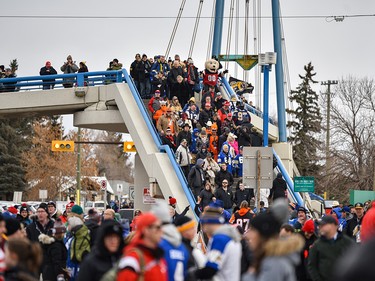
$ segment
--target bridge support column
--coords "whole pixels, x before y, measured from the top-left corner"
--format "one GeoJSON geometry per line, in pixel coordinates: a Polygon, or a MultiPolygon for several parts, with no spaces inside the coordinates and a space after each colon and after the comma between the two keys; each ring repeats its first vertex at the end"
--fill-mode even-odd
{"type": "Polygon", "coordinates": [[[150,204],[144,204],[143,201],[143,191],[145,187],[149,187],[149,177],[143,164],[138,153],[135,156],[135,160],[134,164],[135,166],[134,187],[135,196],[134,201],[134,208],[142,210],[142,212],[145,212],[150,210],[152,205],[150,204]]]}
{"type": "Polygon", "coordinates": [[[291,178],[293,178],[293,158],[292,145],[288,143],[273,143],[272,146],[277,154],[280,158],[282,161],[284,166],[288,173],[291,178]]]}

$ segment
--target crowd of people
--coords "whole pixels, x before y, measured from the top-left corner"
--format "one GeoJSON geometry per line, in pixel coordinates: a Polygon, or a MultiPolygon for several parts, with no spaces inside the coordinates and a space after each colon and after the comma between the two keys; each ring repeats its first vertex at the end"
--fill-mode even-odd
{"type": "Polygon", "coordinates": [[[260,208],[258,212],[252,210],[247,200],[242,201],[238,209],[231,215],[219,199],[208,204],[200,214],[198,224],[187,215],[188,207],[180,215],[176,209],[177,200],[171,196],[168,201],[158,199],[149,212],[135,210],[132,222],[121,218],[117,212],[109,206],[102,214],[91,208],[86,215],[80,206],[72,202],[68,203],[62,215],[56,208],[55,202],[40,203],[34,215],[26,204],[8,207],[0,216],[0,280],[9,280],[135,280],[246,280],[314,280],[357,280],[366,281],[375,279],[375,270],[371,266],[375,251],[375,202],[356,203],[352,206],[338,206],[333,208],[331,212],[318,219],[314,219],[305,208],[296,206],[283,198],[276,199],[269,208],[260,208]],[[345,227],[341,228],[343,217],[346,222],[345,227]]]}

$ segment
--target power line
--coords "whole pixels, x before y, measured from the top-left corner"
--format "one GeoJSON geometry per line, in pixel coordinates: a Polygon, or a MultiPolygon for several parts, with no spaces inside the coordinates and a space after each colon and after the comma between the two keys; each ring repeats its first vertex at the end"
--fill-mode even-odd
{"type": "MultiPolygon", "coordinates": [[[[36,19],[176,19],[176,16],[85,16],[79,15],[75,16],[69,15],[0,15],[0,18],[13,18],[36,19]]],[[[326,19],[327,21],[330,19],[334,20],[339,19],[350,18],[375,17],[375,14],[355,14],[351,15],[335,15],[337,16],[329,15],[285,15],[279,18],[286,19],[326,19]]],[[[249,18],[254,18],[271,19],[273,16],[249,16],[249,18]]],[[[181,16],[182,19],[196,19],[196,16],[181,16]]],[[[201,16],[201,18],[211,19],[213,16],[201,16]]],[[[245,16],[237,16],[233,18],[245,19],[245,16]]],[[[222,18],[230,18],[229,16],[225,16],[222,18]]]]}

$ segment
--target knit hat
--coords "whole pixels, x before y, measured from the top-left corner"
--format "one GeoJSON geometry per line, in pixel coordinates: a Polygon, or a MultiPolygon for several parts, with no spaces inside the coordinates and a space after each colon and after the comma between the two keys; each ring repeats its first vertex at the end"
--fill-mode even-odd
{"type": "Polygon", "coordinates": [[[281,225],[277,219],[270,213],[262,213],[258,215],[251,221],[251,227],[259,232],[262,236],[266,238],[270,238],[274,236],[277,236],[280,230],[281,225]]]}
{"type": "Polygon", "coordinates": [[[297,212],[301,212],[300,211],[305,213],[306,215],[307,211],[304,207],[299,207],[297,212]]]}
{"type": "Polygon", "coordinates": [[[196,224],[195,223],[192,219],[187,216],[179,216],[181,217],[177,217],[174,223],[177,228],[177,229],[180,233],[195,227],[196,224]]]}
{"type": "Polygon", "coordinates": [[[62,222],[60,218],[57,218],[54,224],[53,229],[53,233],[56,234],[62,234],[66,232],[66,228],[64,224],[62,222]]]}
{"type": "Polygon", "coordinates": [[[158,219],[153,213],[147,212],[149,213],[143,213],[142,215],[138,216],[137,217],[135,224],[136,231],[136,235],[141,235],[144,229],[149,226],[158,221],[158,219]]]}
{"type": "Polygon", "coordinates": [[[48,207],[46,203],[41,203],[38,207],[37,209],[42,209],[48,214],[49,214],[48,211],[48,207]]]}
{"type": "Polygon", "coordinates": [[[151,211],[163,224],[170,224],[172,221],[172,219],[170,215],[169,208],[170,206],[163,200],[159,200],[152,206],[151,211]]]}
{"type": "Polygon", "coordinates": [[[225,220],[220,211],[218,208],[214,208],[210,206],[206,208],[205,209],[200,218],[200,222],[203,224],[224,224],[225,222],[225,220]]]}
{"type": "Polygon", "coordinates": [[[19,211],[21,213],[23,211],[27,211],[28,213],[29,210],[26,204],[22,204],[19,211]]]}
{"type": "Polygon", "coordinates": [[[19,221],[17,219],[13,218],[10,218],[5,221],[6,222],[6,226],[7,232],[6,231],[7,236],[9,236],[15,233],[19,230],[21,230],[21,226],[19,221]]]}
{"type": "Polygon", "coordinates": [[[83,221],[78,217],[73,216],[68,219],[68,224],[71,228],[71,229],[77,226],[82,225],[83,225],[83,221]]]}
{"type": "Polygon", "coordinates": [[[83,210],[82,207],[81,207],[78,205],[74,205],[71,210],[72,213],[79,215],[83,214],[83,210]]]}
{"type": "Polygon", "coordinates": [[[49,201],[47,205],[50,206],[51,205],[55,207],[56,209],[56,203],[53,201],[49,201]]]}
{"type": "Polygon", "coordinates": [[[177,202],[177,200],[171,196],[169,196],[169,204],[171,205],[175,205],[177,202]]]}
{"type": "Polygon", "coordinates": [[[314,221],[310,219],[311,220],[306,221],[301,230],[306,233],[313,233],[315,232],[315,228],[314,221]]]}
{"type": "Polygon", "coordinates": [[[17,209],[13,206],[11,206],[6,209],[12,214],[16,215],[18,213],[17,209]]]}
{"type": "Polygon", "coordinates": [[[373,202],[371,207],[367,212],[362,221],[361,228],[361,239],[362,241],[366,241],[371,239],[375,237],[375,202],[373,202]]]}

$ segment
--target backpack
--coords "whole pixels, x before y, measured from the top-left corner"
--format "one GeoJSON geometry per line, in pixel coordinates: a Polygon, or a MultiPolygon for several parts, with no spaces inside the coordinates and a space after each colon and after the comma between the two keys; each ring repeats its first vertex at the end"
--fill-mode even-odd
{"type": "Polygon", "coordinates": [[[85,255],[89,253],[91,251],[90,240],[90,234],[88,228],[84,225],[81,226],[81,227],[76,230],[72,231],[72,233],[73,237],[70,245],[71,249],[70,254],[70,258],[73,262],[80,263],[81,263],[85,255]]]}
{"type": "MultiPolygon", "coordinates": [[[[133,248],[127,253],[135,252],[138,256],[140,260],[140,274],[138,278],[138,281],[144,281],[145,267],[145,261],[143,253],[138,249],[137,248],[133,248]]],[[[101,281],[116,281],[117,277],[118,269],[118,263],[116,263],[116,265],[111,269],[104,274],[100,280],[101,281]]]]}

